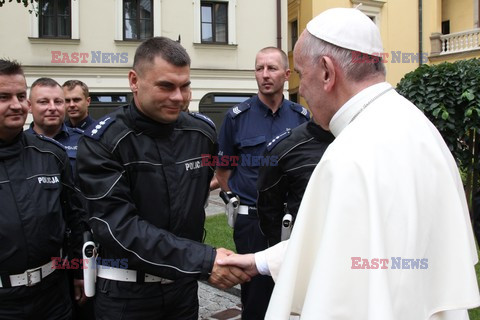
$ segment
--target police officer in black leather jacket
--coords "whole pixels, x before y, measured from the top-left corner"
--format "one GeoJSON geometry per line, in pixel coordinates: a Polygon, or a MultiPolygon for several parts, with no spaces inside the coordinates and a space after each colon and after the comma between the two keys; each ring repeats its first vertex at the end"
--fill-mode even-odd
{"type": "MultiPolygon", "coordinates": [[[[68,289],[67,277],[64,269],[73,266],[65,259],[67,252],[78,270],[80,266],[81,237],[83,228],[81,224],[82,213],[78,196],[74,189],[69,159],[63,147],[55,141],[45,137],[26,134],[22,131],[28,112],[25,77],[18,63],[0,59],[0,220],[2,224],[0,231],[0,319],[71,319],[71,302],[68,289]],[[70,236],[68,242],[66,236],[68,228],[70,236]],[[67,242],[72,246],[65,248],[67,242]]],[[[83,290],[81,280],[77,284],[83,290]]]]}
{"type": "Polygon", "coordinates": [[[228,252],[224,249],[216,249],[202,243],[205,217],[204,205],[209,192],[209,184],[213,174],[213,168],[203,163],[203,158],[208,159],[217,150],[216,135],[213,122],[203,115],[180,112],[190,96],[190,60],[185,50],[179,43],[162,37],[145,40],[137,50],[129,79],[134,98],[130,105],[122,107],[91,126],[79,143],[77,161],[79,186],[88,200],[89,222],[93,230],[95,239],[100,245],[101,265],[98,269],[95,302],[95,314],[100,319],[198,319],[197,279],[208,279],[212,283],[223,288],[231,286],[248,278],[241,270],[217,266],[216,261],[228,252]]]}
{"type": "Polygon", "coordinates": [[[282,219],[287,212],[292,215],[294,221],[308,182],[312,173],[329,144],[334,140],[334,136],[311,121],[285,132],[274,139],[268,144],[265,156],[278,161],[277,165],[262,166],[259,171],[259,177],[257,183],[258,194],[257,205],[261,228],[268,240],[269,247],[281,241],[282,219]]]}

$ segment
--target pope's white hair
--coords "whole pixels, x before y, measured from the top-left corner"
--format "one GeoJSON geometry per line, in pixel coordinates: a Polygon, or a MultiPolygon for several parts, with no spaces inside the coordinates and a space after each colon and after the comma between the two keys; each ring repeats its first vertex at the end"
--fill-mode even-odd
{"type": "Polygon", "coordinates": [[[384,64],[379,57],[374,57],[379,62],[364,62],[366,61],[357,62],[353,51],[339,47],[328,42],[322,40],[305,31],[302,45],[300,46],[298,54],[311,59],[312,63],[315,64],[324,56],[330,57],[344,73],[349,80],[356,81],[362,81],[373,76],[381,75],[385,76],[386,72],[384,64]]]}

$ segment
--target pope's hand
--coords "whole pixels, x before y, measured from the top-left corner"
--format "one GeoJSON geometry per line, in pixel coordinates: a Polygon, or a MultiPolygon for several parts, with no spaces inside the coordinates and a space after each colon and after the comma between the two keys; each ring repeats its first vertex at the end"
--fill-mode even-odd
{"type": "Polygon", "coordinates": [[[218,265],[225,266],[237,267],[243,270],[248,276],[252,277],[259,274],[255,261],[255,254],[247,254],[243,255],[237,254],[231,254],[222,259],[218,261],[218,265]]]}

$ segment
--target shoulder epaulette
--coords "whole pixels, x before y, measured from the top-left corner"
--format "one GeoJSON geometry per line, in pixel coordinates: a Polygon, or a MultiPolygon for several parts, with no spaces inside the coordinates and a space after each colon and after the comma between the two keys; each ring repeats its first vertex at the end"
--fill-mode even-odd
{"type": "Polygon", "coordinates": [[[278,143],[286,138],[291,135],[291,129],[288,129],[282,133],[274,138],[274,139],[267,144],[267,151],[270,152],[278,143]]]}
{"type": "Polygon", "coordinates": [[[230,109],[229,108],[228,114],[233,118],[237,117],[237,116],[250,108],[250,104],[248,103],[242,103],[240,104],[239,104],[230,109]]]}
{"type": "Polygon", "coordinates": [[[66,150],[65,146],[56,140],[52,138],[42,135],[36,135],[38,138],[44,141],[46,141],[54,144],[61,148],[62,150],[66,150]]]}
{"type": "Polygon", "coordinates": [[[208,117],[203,114],[195,112],[190,112],[189,115],[190,115],[205,122],[211,126],[212,128],[216,130],[216,127],[213,121],[208,117]]]}
{"type": "Polygon", "coordinates": [[[310,119],[310,115],[308,110],[304,107],[299,104],[295,103],[293,103],[290,105],[293,110],[299,113],[305,117],[305,118],[310,119]]]}
{"type": "Polygon", "coordinates": [[[84,130],[77,128],[69,128],[73,130],[72,131],[79,134],[83,134],[84,132],[84,130]]]}
{"type": "Polygon", "coordinates": [[[91,138],[95,140],[99,140],[105,131],[111,124],[115,122],[115,117],[112,115],[108,115],[104,117],[96,121],[96,122],[89,126],[87,130],[83,132],[84,135],[91,138]]]}

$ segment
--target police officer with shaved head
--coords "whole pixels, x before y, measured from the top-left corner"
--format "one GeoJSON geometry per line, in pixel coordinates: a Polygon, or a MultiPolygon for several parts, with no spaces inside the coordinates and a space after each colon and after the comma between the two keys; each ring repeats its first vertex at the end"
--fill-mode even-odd
{"type": "Polygon", "coordinates": [[[198,279],[207,279],[211,283],[224,289],[249,279],[239,268],[218,268],[217,260],[233,252],[220,248],[216,249],[203,243],[205,215],[204,204],[207,198],[214,167],[202,166],[202,158],[217,151],[214,123],[206,117],[195,113],[181,112],[190,98],[190,59],[186,51],[179,43],[164,37],[156,37],[144,41],[137,49],[129,79],[133,101],[94,123],[80,141],[78,153],[78,170],[79,186],[88,200],[88,210],[95,240],[100,244],[99,256],[103,259],[128,260],[128,268],[102,265],[97,270],[95,302],[95,313],[98,319],[198,319],[198,279]]]}

